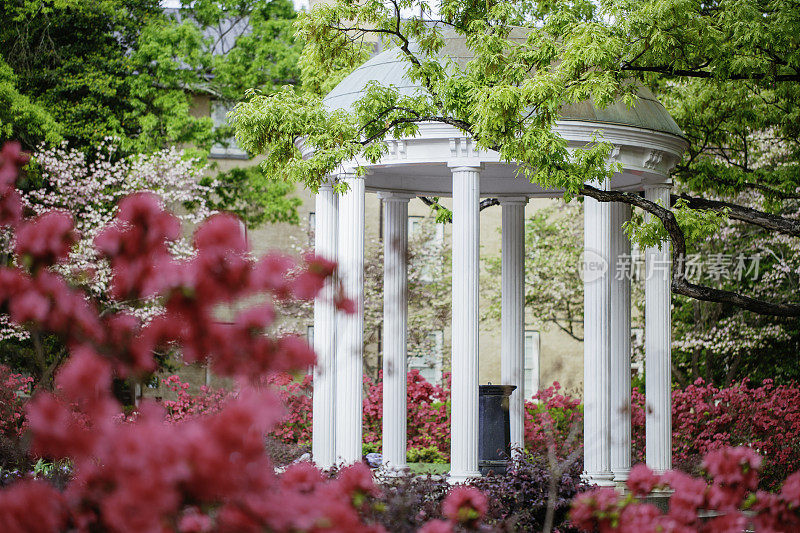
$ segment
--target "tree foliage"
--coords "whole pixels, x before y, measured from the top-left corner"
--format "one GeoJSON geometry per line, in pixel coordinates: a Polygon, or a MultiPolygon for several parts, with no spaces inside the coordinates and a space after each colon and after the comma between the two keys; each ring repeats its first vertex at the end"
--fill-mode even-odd
{"type": "Polygon", "coordinates": [[[22,139],[31,148],[40,142],[56,140],[60,136],[80,148],[95,146],[108,137],[120,138],[123,152],[148,152],[184,142],[206,149],[213,142],[225,138],[227,131],[215,132],[211,118],[192,115],[193,95],[203,94],[229,102],[240,99],[246,88],[256,87],[268,92],[284,84],[298,82],[297,52],[289,31],[295,13],[289,0],[233,2],[229,1],[186,2],[181,11],[165,13],[158,0],[105,0],[86,2],[45,0],[41,2],[6,1],[0,9],[0,47],[3,51],[0,66],[1,94],[15,105],[2,119],[2,137],[22,139]]]}
{"type": "Polygon", "coordinates": [[[356,59],[368,40],[377,38],[396,47],[408,65],[408,77],[423,89],[415,95],[402,94],[395,88],[372,83],[351,112],[327,110],[319,96],[282,91],[272,96],[254,93],[234,111],[238,140],[251,151],[267,153],[264,168],[314,188],[343,161],[355,159],[377,162],[387,149],[384,139],[416,133],[418,123],[432,121],[451,125],[473,137],[480,148],[499,152],[501,160],[518,164],[523,175],[544,187],[564,189],[566,199],[582,195],[606,202],[625,202],[651,214],[661,228],[656,234],[641,225],[632,234],[637,240],[649,235],[671,240],[673,250],[672,285],[674,293],[769,315],[800,317],[796,294],[779,301],[741,289],[694,283],[685,276],[686,242],[712,234],[722,221],[715,213],[797,239],[800,234],[796,208],[783,202],[798,195],[797,161],[800,65],[797,42],[798,10],[782,0],[759,2],[744,0],[707,3],[660,1],[644,3],[621,0],[606,0],[596,5],[585,1],[466,2],[442,0],[435,15],[426,2],[414,0],[351,2],[341,0],[318,6],[297,21],[298,32],[306,41],[304,68],[325,69],[328,65],[356,59]],[[651,86],[675,115],[693,147],[674,175],[685,191],[684,205],[674,211],[629,192],[600,190],[595,186],[615,171],[606,164],[610,147],[600,139],[572,152],[553,127],[564,106],[588,100],[600,108],[619,101],[635,106],[637,82],[651,86]],[[461,65],[440,55],[446,34],[462,35],[475,58],[461,65]],[[782,155],[756,168],[752,164],[752,151],[764,150],[754,140],[765,136],[782,147],[782,155]],[[726,195],[751,190],[760,196],[755,206],[726,195]],[[301,137],[316,152],[303,160],[294,142],[301,137]]]}

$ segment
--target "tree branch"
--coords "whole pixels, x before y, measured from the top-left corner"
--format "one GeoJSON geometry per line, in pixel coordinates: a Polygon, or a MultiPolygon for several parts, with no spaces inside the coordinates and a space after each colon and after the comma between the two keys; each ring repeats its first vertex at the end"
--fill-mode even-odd
{"type": "MultiPolygon", "coordinates": [[[[672,69],[667,66],[637,66],[626,64],[621,67],[622,71],[646,72],[683,77],[687,77],[709,79],[716,75],[712,72],[701,70],[679,69],[672,69]]],[[[735,74],[726,76],[726,79],[734,81],[745,80],[760,80],[768,78],[776,82],[795,82],[800,81],[800,74],[782,74],[772,75],[765,73],[753,73],[751,74],[735,74]]]]}
{"type": "Polygon", "coordinates": [[[581,194],[602,202],[623,202],[637,207],[659,218],[668,233],[672,244],[674,257],[672,263],[672,292],[699,300],[726,303],[758,314],[775,316],[800,317],[800,304],[771,302],[750,297],[731,291],[695,284],[688,281],[685,275],[686,249],[685,237],[673,213],[668,209],[647,200],[637,194],[620,191],[605,191],[586,184],[580,191],[581,194]]]}
{"type": "Polygon", "coordinates": [[[719,211],[727,210],[730,218],[758,226],[773,231],[797,237],[800,237],[800,220],[795,220],[764,212],[748,207],[721,201],[712,200],[696,197],[692,197],[685,194],[679,195],[672,195],[673,200],[682,199],[686,201],[688,206],[693,209],[701,209],[719,211]]]}
{"type": "MultiPolygon", "coordinates": [[[[424,196],[417,196],[422,202],[438,211],[443,210],[450,211],[438,202],[424,196]]],[[[482,211],[487,208],[493,206],[500,205],[499,199],[495,198],[487,198],[480,201],[479,206],[479,211],[482,211]]],[[[447,221],[452,223],[452,216],[450,216],[447,221]]]]}

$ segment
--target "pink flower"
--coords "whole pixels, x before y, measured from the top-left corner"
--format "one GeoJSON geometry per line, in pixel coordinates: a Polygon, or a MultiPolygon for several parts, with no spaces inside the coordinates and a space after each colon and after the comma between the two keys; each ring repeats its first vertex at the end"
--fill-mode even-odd
{"type": "Polygon", "coordinates": [[[646,464],[636,464],[631,470],[626,485],[632,492],[636,496],[642,497],[647,495],[659,484],[659,476],[652,471],[646,464]]]}
{"type": "Polygon", "coordinates": [[[625,506],[620,513],[618,530],[622,533],[642,533],[650,531],[658,531],[656,526],[662,518],[661,512],[654,506],[650,504],[636,503],[632,503],[625,506]]]}
{"type": "Polygon", "coordinates": [[[619,495],[614,488],[604,487],[606,488],[596,488],[580,494],[573,499],[570,515],[570,521],[577,527],[587,531],[606,528],[619,513],[619,495]]]}
{"type": "Polygon", "coordinates": [[[425,524],[420,528],[419,533],[453,533],[453,524],[450,522],[442,520],[431,520],[425,524]]]}
{"type": "Polygon", "coordinates": [[[22,200],[20,194],[15,190],[9,190],[6,194],[0,195],[0,226],[5,226],[14,227],[19,223],[22,218],[22,200]]]}
{"type": "Polygon", "coordinates": [[[305,462],[300,463],[289,466],[281,476],[281,483],[285,488],[297,491],[303,493],[309,493],[314,491],[317,486],[323,483],[324,479],[320,470],[310,463],[305,462]]]}
{"type": "Polygon", "coordinates": [[[220,213],[212,216],[205,220],[195,233],[194,238],[195,247],[200,251],[222,250],[226,253],[232,252],[237,253],[244,253],[248,248],[243,229],[244,229],[242,221],[232,214],[226,213],[220,213]]]}
{"type": "Polygon", "coordinates": [[[361,494],[377,494],[377,488],[374,483],[371,470],[365,465],[361,463],[357,463],[341,470],[337,480],[338,487],[345,493],[350,495],[361,494]]]}
{"type": "Polygon", "coordinates": [[[452,488],[442,504],[442,512],[445,517],[456,522],[464,524],[470,524],[482,519],[488,508],[488,502],[485,495],[480,491],[472,487],[462,486],[452,488]]]}
{"type": "Polygon", "coordinates": [[[212,530],[213,524],[212,519],[195,508],[190,508],[181,518],[177,528],[182,533],[204,533],[212,530]]]}
{"type": "Polygon", "coordinates": [[[782,498],[796,508],[800,508],[800,472],[796,472],[787,478],[782,487],[780,494],[782,498]]]}
{"type": "Polygon", "coordinates": [[[26,221],[17,229],[16,238],[15,253],[22,258],[23,262],[29,265],[32,270],[52,265],[66,259],[72,247],[77,241],[77,234],[74,229],[72,216],[64,211],[54,210],[45,213],[30,221],[26,221]]]}
{"type": "Polygon", "coordinates": [[[67,511],[63,495],[49,484],[43,481],[24,480],[0,491],[0,531],[10,532],[59,531],[63,530],[67,516],[67,511]]]}
{"type": "Polygon", "coordinates": [[[750,448],[741,446],[733,448],[724,448],[708,453],[704,459],[703,466],[716,483],[738,486],[750,490],[755,490],[758,483],[758,472],[762,463],[762,457],[756,452],[750,448]]]}
{"type": "Polygon", "coordinates": [[[708,487],[705,481],[701,479],[696,479],[684,473],[675,471],[670,471],[663,474],[662,479],[668,485],[675,491],[670,498],[669,513],[667,514],[683,525],[693,525],[697,520],[697,510],[702,507],[705,501],[705,495],[708,487]]]}

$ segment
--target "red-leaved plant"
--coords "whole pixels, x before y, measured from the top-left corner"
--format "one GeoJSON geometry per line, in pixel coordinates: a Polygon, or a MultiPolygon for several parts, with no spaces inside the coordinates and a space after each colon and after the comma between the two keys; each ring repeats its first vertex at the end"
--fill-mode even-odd
{"type": "Polygon", "coordinates": [[[740,532],[754,528],[757,532],[773,533],[794,532],[800,529],[800,471],[789,476],[777,494],[757,490],[762,457],[748,447],[726,447],[708,453],[702,464],[708,478],[695,477],[677,470],[658,475],[642,464],[633,467],[627,482],[629,493],[624,495],[612,488],[597,488],[579,495],[574,499],[571,520],[574,525],[588,531],[631,533],[654,532],[740,532]],[[655,489],[668,490],[663,495],[669,498],[668,511],[663,513],[655,506],[642,500],[655,489]]]}
{"type": "Polygon", "coordinates": [[[188,418],[206,414],[220,412],[226,400],[232,397],[233,393],[224,389],[215,389],[205,385],[201,386],[199,395],[189,393],[190,384],[182,381],[178,375],[171,375],[161,380],[162,384],[177,395],[175,400],[163,400],[162,404],[166,409],[167,420],[175,422],[188,418]]]}
{"type": "MultiPolygon", "coordinates": [[[[335,479],[326,478],[310,464],[294,465],[277,477],[264,448],[264,436],[284,413],[278,395],[261,381],[269,372],[301,370],[314,363],[314,353],[300,337],[267,335],[276,313],[270,302],[244,308],[227,324],[214,319],[215,308],[259,293],[276,299],[313,298],[335,271],[335,264],[311,255],[300,262],[281,255],[268,255],[253,262],[238,219],[226,214],[212,216],[194,234],[195,256],[177,261],[167,248],[180,234],[179,223],[152,194],[135,194],[122,200],[113,224],[96,236],[95,247],[112,268],[111,294],[118,300],[160,299],[165,311],[145,325],[126,312],[100,315],[96,304],[48,268],[64,259],[76,238],[70,215],[54,210],[26,220],[15,184],[20,167],[28,160],[16,143],[7,143],[0,153],[0,222],[15,233],[15,266],[0,266],[0,306],[18,326],[60,336],[72,354],[56,376],[54,393],[40,391],[25,405],[34,454],[55,459],[70,458],[74,474],[62,492],[43,481],[23,480],[0,492],[0,531],[311,531],[378,531],[381,526],[364,523],[358,511],[375,489],[370,471],[361,464],[341,470],[335,479]],[[215,373],[235,378],[237,393],[216,411],[168,423],[166,409],[154,402],[143,401],[135,418],[127,423],[119,418],[120,406],[111,393],[112,377],[137,375],[155,370],[154,349],[178,349],[186,362],[208,361],[215,373]]],[[[475,516],[473,512],[454,510],[455,518],[475,516]]],[[[340,306],[352,309],[352,302],[338,301],[340,306]]],[[[464,506],[475,505],[458,495],[464,506]]]]}
{"type": "Polygon", "coordinates": [[[19,439],[25,426],[24,406],[27,396],[31,393],[33,379],[13,372],[6,366],[0,364],[0,436],[10,439],[19,439]]]}

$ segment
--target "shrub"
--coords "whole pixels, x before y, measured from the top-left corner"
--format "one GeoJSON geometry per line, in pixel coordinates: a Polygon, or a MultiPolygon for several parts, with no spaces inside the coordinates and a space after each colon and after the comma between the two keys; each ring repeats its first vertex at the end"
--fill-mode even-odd
{"type": "Polygon", "coordinates": [[[572,530],[567,521],[567,515],[570,504],[574,496],[589,487],[581,481],[582,466],[580,461],[563,461],[552,466],[544,457],[524,454],[510,461],[507,476],[488,476],[474,481],[473,485],[485,494],[490,502],[487,517],[487,521],[507,531],[543,531],[548,517],[548,508],[551,512],[550,525],[565,533],[572,530]]]}
{"type": "Polygon", "coordinates": [[[181,381],[178,375],[172,375],[161,380],[163,384],[177,395],[177,400],[163,400],[162,405],[167,409],[167,419],[175,422],[199,415],[219,412],[222,408],[226,399],[230,397],[232,393],[223,389],[213,389],[204,385],[200,387],[200,394],[193,395],[188,392],[190,385],[181,381]]]}
{"type": "Polygon", "coordinates": [[[270,435],[285,443],[298,445],[305,448],[310,445],[312,434],[312,398],[313,386],[311,374],[305,374],[299,382],[291,374],[284,372],[270,374],[265,381],[276,390],[282,403],[286,409],[285,414],[271,431],[270,435]]]}
{"type": "MultiPolygon", "coordinates": [[[[450,376],[447,372],[443,379],[443,385],[432,384],[426,381],[416,368],[407,373],[407,450],[436,448],[445,463],[449,460],[450,446],[450,411],[449,407],[450,385],[450,376]]],[[[363,403],[363,428],[364,442],[380,446],[382,435],[382,397],[383,391],[382,372],[380,372],[378,381],[374,382],[368,377],[364,378],[366,392],[363,403]]]]}
{"type": "Polygon", "coordinates": [[[6,366],[0,364],[0,437],[14,440],[20,437],[25,426],[24,405],[31,392],[33,379],[13,372],[6,366]]]}
{"type": "Polygon", "coordinates": [[[754,450],[744,447],[726,447],[710,452],[705,456],[702,465],[707,477],[693,477],[680,471],[670,471],[658,476],[642,463],[633,468],[627,483],[630,493],[623,495],[611,488],[597,488],[579,495],[574,500],[570,516],[573,523],[586,531],[616,532],[669,531],[693,531],[726,532],[751,530],[773,532],[792,532],[800,530],[800,471],[787,478],[780,492],[775,494],[757,490],[762,459],[754,450]],[[672,491],[667,512],[663,514],[657,507],[642,500],[655,489],[668,489],[672,491]]]}
{"type": "Polygon", "coordinates": [[[441,452],[434,446],[430,446],[425,448],[409,448],[407,451],[407,462],[412,463],[431,463],[442,464],[447,463],[447,460],[441,452]]]}
{"type": "Polygon", "coordinates": [[[400,533],[410,533],[416,531],[430,520],[442,518],[440,507],[449,489],[449,485],[439,476],[419,476],[411,474],[407,474],[387,479],[380,486],[380,491],[375,503],[368,513],[368,517],[374,521],[383,525],[388,531],[400,533]]]}
{"type": "MultiPolygon", "coordinates": [[[[758,387],[746,381],[727,388],[718,388],[699,379],[693,385],[672,392],[673,444],[673,460],[675,468],[694,474],[699,473],[702,457],[712,451],[728,446],[749,446],[764,457],[760,479],[762,489],[776,489],[790,472],[800,469],[800,388],[796,384],[775,386],[771,380],[766,380],[758,387]]],[[[645,396],[635,390],[632,397],[632,410],[634,457],[637,462],[644,462],[645,418],[645,396]]]]}
{"type": "MultiPolygon", "coordinates": [[[[275,371],[299,371],[314,363],[314,352],[297,336],[272,337],[267,334],[277,314],[270,303],[242,308],[229,324],[214,319],[218,304],[232,306],[259,293],[274,299],[312,299],[335,272],[335,263],[310,255],[301,262],[273,254],[252,261],[239,221],[228,215],[215,215],[199,226],[194,236],[195,254],[178,261],[168,251],[181,232],[178,222],[152,194],[136,194],[121,201],[115,223],[101,232],[94,241],[97,252],[109,262],[112,273],[110,293],[115,300],[160,299],[164,312],[146,323],[123,311],[99,312],[97,304],[49,269],[65,258],[76,237],[71,218],[64,212],[23,220],[20,195],[14,188],[19,169],[27,160],[16,144],[6,144],[0,153],[0,223],[18,228],[13,267],[0,267],[0,307],[7,309],[14,324],[62,337],[71,354],[56,376],[54,392],[40,391],[25,406],[33,452],[57,460],[70,460],[74,474],[62,490],[42,481],[25,479],[0,490],[0,531],[297,531],[327,529],[332,531],[375,532],[383,528],[371,522],[364,508],[378,492],[368,467],[358,464],[341,470],[333,480],[309,464],[292,465],[279,477],[264,449],[264,436],[283,415],[278,395],[259,379],[275,371]],[[168,423],[164,407],[144,399],[135,418],[122,422],[120,405],[111,392],[112,377],[142,376],[155,370],[154,351],[167,348],[178,349],[187,362],[208,361],[215,373],[236,378],[237,392],[215,411],[168,423]]],[[[454,489],[442,502],[443,521],[425,523],[427,532],[480,527],[487,499],[474,489],[454,489]]],[[[336,306],[351,310],[354,304],[337,298],[336,306]]]]}
{"type": "Polygon", "coordinates": [[[571,397],[562,390],[559,382],[554,382],[552,386],[538,391],[531,400],[525,401],[524,426],[524,435],[526,451],[534,455],[546,457],[550,448],[554,451],[558,459],[563,460],[573,453],[575,449],[582,446],[583,412],[580,399],[571,397]]]}

